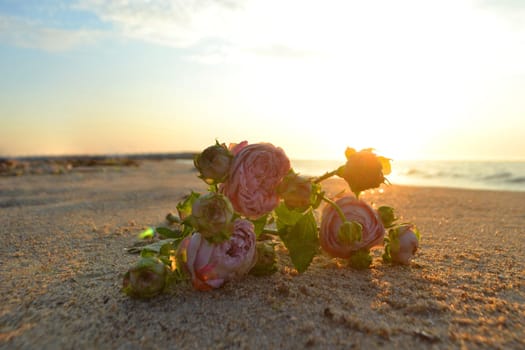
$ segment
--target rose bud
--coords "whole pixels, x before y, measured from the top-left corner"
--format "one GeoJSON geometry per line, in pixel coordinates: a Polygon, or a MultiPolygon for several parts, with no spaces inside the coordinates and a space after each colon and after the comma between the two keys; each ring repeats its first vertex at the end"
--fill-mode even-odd
{"type": "Polygon", "coordinates": [[[354,194],[358,197],[360,192],[369,189],[379,187],[385,180],[384,175],[390,174],[390,166],[389,159],[375,155],[372,151],[372,149],[365,149],[358,152],[351,148],[347,148],[345,154],[347,158],[346,164],[338,169],[337,175],[345,179],[354,194]]]}
{"type": "Polygon", "coordinates": [[[216,143],[216,144],[208,147],[201,153],[195,156],[194,161],[194,167],[201,173],[200,177],[206,182],[210,184],[223,182],[227,178],[230,168],[233,156],[229,149],[223,144],[216,143]]]}
{"type": "Polygon", "coordinates": [[[258,241],[256,244],[257,259],[255,264],[249,273],[257,276],[261,276],[270,275],[276,272],[278,268],[277,265],[277,258],[275,248],[275,244],[270,242],[262,241],[258,241]]]}
{"type": "Polygon", "coordinates": [[[124,277],[123,284],[123,292],[129,296],[139,298],[149,298],[161,293],[165,286],[167,275],[167,269],[164,263],[155,257],[142,257],[135,265],[128,270],[124,277]]]}
{"type": "Polygon", "coordinates": [[[278,193],[284,201],[285,205],[290,209],[296,209],[300,211],[304,211],[309,208],[312,203],[312,183],[308,178],[300,176],[291,170],[279,185],[277,191],[278,193]]]}
{"type": "Polygon", "coordinates": [[[411,224],[404,224],[389,231],[390,254],[392,262],[405,265],[409,265],[419,246],[419,232],[415,226],[411,224]]]}
{"type": "Polygon", "coordinates": [[[261,143],[243,146],[234,157],[233,162],[228,179],[221,188],[222,193],[228,197],[232,203],[234,210],[247,218],[254,219],[258,218],[268,213],[277,207],[280,199],[277,191],[277,187],[290,169],[290,162],[283,150],[268,143],[261,143]]]}
{"type": "Polygon", "coordinates": [[[207,241],[200,233],[196,232],[192,235],[185,238],[180,244],[177,251],[176,258],[178,269],[190,275],[194,287],[199,290],[208,290],[222,286],[225,282],[236,279],[248,273],[256,262],[256,238],[253,225],[250,221],[242,219],[238,219],[234,221],[233,233],[230,238],[226,241],[214,244],[207,241]]]}
{"type": "Polygon", "coordinates": [[[207,194],[199,197],[193,202],[190,222],[195,229],[205,238],[211,242],[220,242],[228,238],[230,235],[232,227],[233,209],[231,203],[224,195],[213,192],[207,194]]]}
{"type": "Polygon", "coordinates": [[[324,251],[333,257],[344,258],[349,258],[356,252],[364,249],[368,250],[383,243],[385,230],[377,212],[365,202],[354,197],[349,196],[338,199],[335,203],[340,208],[346,219],[345,223],[333,205],[328,205],[323,209],[320,228],[320,244],[324,251]],[[361,239],[356,242],[355,237],[360,230],[361,235],[361,239]],[[360,224],[350,224],[353,222],[360,224]]]}

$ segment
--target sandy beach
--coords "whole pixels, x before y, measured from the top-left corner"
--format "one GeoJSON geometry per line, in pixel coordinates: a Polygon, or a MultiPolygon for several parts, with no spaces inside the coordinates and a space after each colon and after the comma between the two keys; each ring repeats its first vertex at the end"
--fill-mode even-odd
{"type": "MultiPolygon", "coordinates": [[[[395,186],[383,186],[381,191],[366,193],[363,198],[378,205],[394,206],[403,220],[415,222],[422,234],[421,248],[410,266],[390,266],[381,262],[382,249],[375,251],[372,267],[364,271],[352,270],[340,261],[319,255],[304,274],[297,274],[285,254],[280,254],[280,271],[268,277],[250,276],[210,292],[199,292],[184,284],[178,284],[162,295],[147,301],[130,299],[120,292],[122,276],[138,257],[124,250],[137,241],[137,234],[147,227],[163,224],[165,215],[192,189],[204,191],[205,187],[188,161],[143,161],[139,167],[97,167],[69,173],[0,177],[0,294],[0,349],[276,349],[376,349],[525,349],[525,192],[505,192],[395,186]]],[[[335,180],[324,183],[328,192],[334,194],[346,187],[343,182],[335,180]]]]}

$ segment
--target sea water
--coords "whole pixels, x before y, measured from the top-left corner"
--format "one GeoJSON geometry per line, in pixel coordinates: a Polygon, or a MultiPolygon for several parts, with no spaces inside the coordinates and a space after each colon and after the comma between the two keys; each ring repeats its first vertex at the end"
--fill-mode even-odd
{"type": "MultiPolygon", "coordinates": [[[[477,189],[516,191],[525,192],[525,161],[417,161],[395,160],[391,162],[392,168],[392,173],[386,176],[389,182],[393,184],[419,186],[477,189]]],[[[319,176],[344,164],[344,161],[321,160],[292,160],[292,165],[295,171],[307,176],[319,176]]]]}

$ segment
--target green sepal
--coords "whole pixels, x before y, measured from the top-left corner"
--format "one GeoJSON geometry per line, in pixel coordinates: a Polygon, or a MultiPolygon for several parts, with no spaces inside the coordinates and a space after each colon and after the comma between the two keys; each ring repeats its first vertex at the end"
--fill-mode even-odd
{"type": "Polygon", "coordinates": [[[141,248],[140,255],[143,257],[155,255],[163,255],[168,254],[170,249],[176,249],[181,239],[176,239],[170,238],[168,239],[160,240],[154,243],[145,246],[141,248]]]}
{"type": "Polygon", "coordinates": [[[359,222],[355,221],[345,221],[341,226],[338,232],[338,239],[343,243],[349,245],[353,244],[353,243],[361,241],[363,227],[359,222]]]}
{"type": "Polygon", "coordinates": [[[412,228],[412,229],[416,236],[419,243],[421,240],[421,235],[419,230],[414,224],[412,228]]]}
{"type": "Polygon", "coordinates": [[[395,222],[398,218],[396,217],[394,208],[389,206],[380,206],[377,210],[378,213],[385,228],[389,228],[393,226],[394,226],[395,222]]]}
{"type": "Polygon", "coordinates": [[[231,230],[229,231],[225,231],[217,232],[211,236],[203,236],[209,243],[214,244],[219,244],[226,241],[230,239],[231,235],[231,230]]]}
{"type": "Polygon", "coordinates": [[[352,268],[359,270],[366,269],[371,265],[372,261],[372,257],[370,254],[369,250],[365,249],[362,249],[357,251],[350,256],[349,263],[352,268]]]}
{"type": "Polygon", "coordinates": [[[183,219],[190,215],[191,215],[193,203],[194,203],[196,199],[200,197],[200,194],[196,192],[192,191],[184,200],[179,202],[176,207],[178,211],[179,215],[180,218],[183,219]]]}
{"type": "Polygon", "coordinates": [[[390,241],[389,237],[385,237],[384,240],[384,252],[382,256],[382,258],[383,262],[387,263],[391,263],[392,262],[391,253],[391,248],[390,241]]]}
{"type": "Polygon", "coordinates": [[[280,204],[274,211],[277,217],[276,224],[279,231],[283,228],[290,226],[294,226],[304,215],[300,212],[295,210],[289,209],[282,201],[280,204]]]}
{"type": "Polygon", "coordinates": [[[185,237],[189,235],[194,232],[196,226],[196,222],[195,218],[191,215],[188,215],[182,222],[183,228],[182,232],[182,236],[185,237]]]}
{"type": "Polygon", "coordinates": [[[130,297],[146,299],[162,293],[166,285],[166,284],[170,270],[164,262],[153,256],[142,257],[125,273],[121,291],[130,297]]]}
{"type": "Polygon", "coordinates": [[[259,237],[263,232],[268,220],[268,214],[254,220],[250,220],[254,225],[254,232],[256,235],[256,237],[259,237]]]}
{"type": "Polygon", "coordinates": [[[258,241],[256,244],[257,255],[257,259],[256,263],[253,267],[248,273],[257,276],[265,276],[270,275],[278,271],[277,256],[275,248],[276,243],[264,241],[258,241]]]}
{"type": "Polygon", "coordinates": [[[183,236],[183,232],[180,230],[174,230],[164,227],[159,227],[155,228],[155,230],[158,234],[163,236],[167,238],[180,238],[183,236]]]}
{"type": "Polygon", "coordinates": [[[325,193],[322,189],[321,184],[312,182],[312,188],[310,200],[312,208],[317,209],[320,205],[322,202],[325,193]]]}
{"type": "Polygon", "coordinates": [[[207,180],[203,180],[210,185],[208,187],[208,192],[218,193],[218,185],[213,179],[211,183],[210,184],[207,180]]]}
{"type": "Polygon", "coordinates": [[[166,216],[166,220],[171,224],[180,224],[182,222],[180,217],[171,212],[169,212],[166,216]]]}
{"type": "MultiPolygon", "coordinates": [[[[281,239],[288,250],[293,264],[299,273],[305,272],[315,256],[318,252],[319,246],[319,241],[316,221],[311,209],[303,214],[299,214],[300,218],[292,225],[283,225],[282,221],[278,231],[281,239]]],[[[293,222],[295,219],[295,215],[291,215],[288,219],[293,222]]]]}

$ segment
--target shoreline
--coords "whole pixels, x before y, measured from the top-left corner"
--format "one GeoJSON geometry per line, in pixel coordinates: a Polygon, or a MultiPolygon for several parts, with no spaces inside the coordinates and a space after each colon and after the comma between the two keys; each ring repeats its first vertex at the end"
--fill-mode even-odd
{"type": "MultiPolygon", "coordinates": [[[[145,163],[153,161],[165,161],[170,162],[175,161],[191,163],[196,153],[192,152],[174,152],[170,153],[150,153],[103,155],[76,155],[54,156],[37,156],[4,158],[0,157],[0,177],[50,174],[57,175],[69,174],[73,172],[88,172],[105,171],[129,166],[138,167],[145,163]]],[[[395,168],[393,174],[386,176],[394,185],[451,189],[487,190],[492,191],[504,191],[525,193],[525,162],[514,162],[519,166],[512,169],[501,169],[497,172],[493,169],[482,176],[465,177],[465,174],[459,175],[452,172],[448,177],[441,178],[431,175],[436,169],[416,168],[407,168],[408,164],[401,165],[400,171],[395,168]],[[402,174],[406,172],[420,175],[413,177],[402,174]],[[420,177],[427,172],[430,172],[422,177],[420,177]]],[[[301,174],[308,176],[318,176],[325,172],[319,167],[323,164],[328,167],[338,167],[339,162],[331,160],[320,161],[292,160],[292,166],[301,174]]],[[[509,163],[505,161],[495,162],[491,161],[482,163],[499,165],[509,163]]],[[[463,162],[451,161],[443,161],[440,163],[453,163],[460,164],[463,162]]],[[[429,163],[435,163],[435,161],[423,161],[422,164],[429,163]]],[[[479,161],[472,161],[469,163],[479,163],[479,161]]],[[[480,171],[479,167],[476,171],[480,171]]]]}
{"type": "MultiPolygon", "coordinates": [[[[421,247],[409,267],[384,265],[380,258],[382,248],[373,252],[374,259],[370,270],[353,271],[342,261],[319,255],[304,274],[296,274],[285,255],[280,255],[279,272],[267,277],[248,276],[211,292],[199,292],[184,284],[175,286],[162,295],[148,301],[130,299],[120,292],[123,274],[138,257],[124,251],[137,240],[137,234],[146,227],[163,223],[165,215],[191,190],[204,191],[207,187],[197,177],[190,163],[145,161],[141,167],[121,167],[99,172],[74,172],[63,176],[47,175],[0,178],[0,235],[4,243],[0,248],[0,292],[6,298],[0,309],[0,349],[63,348],[255,348],[376,348],[387,349],[410,348],[438,349],[463,348],[525,348],[525,253],[524,248],[525,196],[519,192],[454,189],[392,185],[364,193],[363,199],[376,205],[393,205],[403,220],[415,222],[422,234],[421,247]]],[[[340,179],[331,179],[322,185],[331,197],[344,188],[340,179]]]]}

